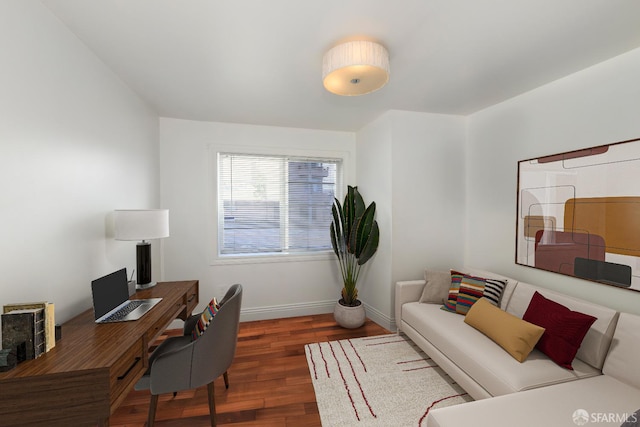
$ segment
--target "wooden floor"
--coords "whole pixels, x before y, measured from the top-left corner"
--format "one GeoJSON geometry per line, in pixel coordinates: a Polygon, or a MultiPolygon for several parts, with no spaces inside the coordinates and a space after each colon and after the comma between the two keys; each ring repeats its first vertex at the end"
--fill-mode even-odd
{"type": "MultiPolygon", "coordinates": [[[[290,426],[300,427],[321,425],[313,387],[306,360],[304,344],[391,333],[369,320],[360,328],[353,330],[343,329],[336,324],[332,314],[241,323],[236,356],[229,372],[230,389],[225,390],[222,377],[215,381],[215,395],[218,425],[237,426],[290,426]]],[[[156,417],[156,427],[180,426],[196,427],[209,425],[206,387],[191,391],[179,392],[175,398],[170,394],[160,396],[156,417]]],[[[150,396],[148,391],[132,391],[110,420],[111,427],[143,427],[146,423],[150,396]]],[[[182,331],[168,331],[166,335],[178,334],[182,331]]]]}

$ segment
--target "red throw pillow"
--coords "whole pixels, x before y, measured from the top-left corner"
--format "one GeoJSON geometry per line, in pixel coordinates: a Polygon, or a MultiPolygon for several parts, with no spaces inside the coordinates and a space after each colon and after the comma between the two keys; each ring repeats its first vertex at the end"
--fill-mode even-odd
{"type": "Polygon", "coordinates": [[[536,347],[559,365],[573,371],[572,362],[587,332],[596,319],[592,316],[571,310],[564,306],[543,296],[536,291],[523,317],[524,320],[545,328],[545,332],[538,342],[536,347]]]}

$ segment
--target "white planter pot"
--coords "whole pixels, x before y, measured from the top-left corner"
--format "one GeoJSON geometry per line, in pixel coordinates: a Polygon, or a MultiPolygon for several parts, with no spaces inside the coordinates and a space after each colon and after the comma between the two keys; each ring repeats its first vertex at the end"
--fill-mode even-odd
{"type": "Polygon", "coordinates": [[[337,323],[344,328],[353,329],[360,327],[365,323],[366,318],[365,313],[364,304],[360,303],[360,305],[354,307],[344,306],[337,301],[334,310],[334,317],[337,323]]]}

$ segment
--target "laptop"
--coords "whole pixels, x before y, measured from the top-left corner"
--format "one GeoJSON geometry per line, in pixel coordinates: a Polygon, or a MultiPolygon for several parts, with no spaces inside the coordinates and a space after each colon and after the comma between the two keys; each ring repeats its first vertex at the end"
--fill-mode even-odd
{"type": "Polygon", "coordinates": [[[129,300],[128,283],[126,268],[122,269],[97,279],[91,282],[94,313],[96,323],[106,323],[130,321],[136,320],[140,318],[162,300],[162,298],[140,299],[129,300]]]}

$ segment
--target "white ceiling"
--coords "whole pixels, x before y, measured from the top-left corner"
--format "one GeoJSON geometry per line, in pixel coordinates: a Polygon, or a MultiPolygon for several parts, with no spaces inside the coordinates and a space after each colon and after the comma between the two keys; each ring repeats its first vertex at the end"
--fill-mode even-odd
{"type": "Polygon", "coordinates": [[[198,120],[355,131],[389,109],[466,115],[640,46],[640,0],[219,0],[41,0],[45,5],[130,87],[148,102],[161,116],[198,120]],[[390,51],[391,75],[389,83],[376,93],[357,97],[342,97],[325,92],[321,80],[322,55],[340,41],[363,38],[380,42],[390,51]]]}

